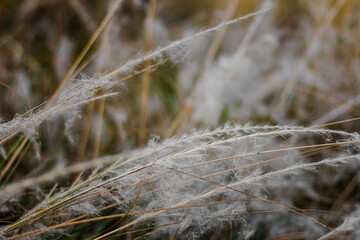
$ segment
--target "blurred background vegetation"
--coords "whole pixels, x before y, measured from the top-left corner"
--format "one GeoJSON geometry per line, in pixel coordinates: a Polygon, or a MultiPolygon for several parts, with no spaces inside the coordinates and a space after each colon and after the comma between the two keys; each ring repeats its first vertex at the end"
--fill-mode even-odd
{"type": "MultiPolygon", "coordinates": [[[[59,1],[55,0],[47,1],[28,0],[18,1],[2,0],[0,4],[0,50],[1,102],[0,115],[3,121],[8,121],[51,97],[107,12],[111,1],[83,1],[79,0],[59,1]]],[[[96,129],[101,127],[101,143],[99,149],[100,154],[123,151],[145,143],[147,138],[152,134],[161,136],[184,132],[196,126],[205,126],[200,122],[191,123],[190,116],[178,126],[174,127],[174,122],[179,114],[183,114],[184,106],[195,85],[194,80],[201,72],[205,57],[213,36],[209,36],[194,58],[200,68],[190,81],[190,89],[181,86],[178,73],[186,65],[195,65],[189,58],[180,64],[167,63],[159,67],[152,73],[147,107],[146,134],[142,133],[141,118],[142,80],[143,76],[136,76],[126,81],[126,89],[121,90],[121,96],[106,103],[103,111],[99,103],[85,107],[83,115],[72,130],[77,143],[86,141],[86,146],[69,143],[63,131],[62,124],[57,121],[50,122],[42,126],[38,141],[41,145],[41,153],[52,156],[56,153],[65,154],[69,160],[91,158],[93,153],[80,148],[93,149],[94,144],[98,144],[96,129]]],[[[306,70],[316,72],[316,82],[322,81],[331,85],[322,93],[315,84],[299,84],[291,101],[281,108],[282,120],[275,120],[267,114],[257,114],[250,108],[247,117],[235,118],[228,112],[241,107],[241,99],[223,105],[221,116],[210,123],[233,120],[242,123],[250,121],[257,123],[288,123],[309,125],[315,120],[358,94],[359,50],[359,2],[355,0],[346,0],[336,14],[320,40],[320,44],[329,45],[331,53],[321,48],[309,62],[306,70]]],[[[156,5],[152,46],[147,47],[147,30],[145,24],[150,3],[144,0],[125,0],[105,31],[89,50],[72,78],[79,78],[80,71],[90,76],[103,72],[120,65],[133,56],[169,42],[185,35],[217,24],[223,20],[230,2],[213,0],[194,1],[160,0],[154,1],[156,5]]],[[[297,1],[280,0],[274,2],[276,6],[263,25],[268,25],[267,21],[271,21],[271,26],[258,30],[257,38],[273,37],[274,51],[269,59],[263,60],[272,64],[267,71],[258,76],[264,78],[268,77],[270,71],[276,71],[277,63],[286,58],[296,64],[309,46],[313,37],[317,34],[323,23],[325,15],[337,1],[297,1]]],[[[252,20],[248,19],[226,30],[225,35],[215,53],[214,62],[218,56],[229,54],[240,42],[252,20]]],[[[231,17],[236,17],[254,12],[259,8],[261,1],[240,0],[236,2],[236,8],[231,17]]],[[[276,88],[266,98],[266,108],[272,109],[284,89],[276,88]]],[[[349,110],[340,119],[356,117],[360,112],[356,106],[348,106],[349,110]]],[[[346,126],[348,131],[356,129],[357,124],[353,122],[346,126]]],[[[36,164],[37,162],[27,161],[23,164],[36,164]]],[[[21,169],[33,169],[24,165],[21,169]]],[[[185,49],[186,53],[194,49],[185,49]]]]}

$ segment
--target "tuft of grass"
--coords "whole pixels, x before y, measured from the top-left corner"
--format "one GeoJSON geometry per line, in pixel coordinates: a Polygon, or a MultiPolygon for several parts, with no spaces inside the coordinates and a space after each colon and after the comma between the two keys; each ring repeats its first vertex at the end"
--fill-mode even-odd
{"type": "Polygon", "coordinates": [[[1,101],[0,114],[6,119],[0,123],[0,239],[219,239],[358,239],[359,212],[358,177],[359,159],[359,109],[358,80],[359,58],[357,17],[360,11],[356,1],[244,1],[232,0],[225,4],[211,0],[194,3],[189,1],[95,1],[91,4],[85,1],[0,3],[0,10],[5,20],[0,25],[0,47],[1,101]]]}

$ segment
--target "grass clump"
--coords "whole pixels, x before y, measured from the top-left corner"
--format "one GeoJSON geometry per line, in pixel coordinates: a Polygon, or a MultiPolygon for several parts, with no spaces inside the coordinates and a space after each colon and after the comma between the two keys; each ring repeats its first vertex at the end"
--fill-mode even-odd
{"type": "Polygon", "coordinates": [[[106,4],[95,1],[93,6],[84,1],[76,0],[67,2],[37,3],[25,2],[0,5],[13,27],[0,26],[2,68],[0,113],[4,119],[0,125],[0,239],[295,239],[355,239],[359,236],[358,195],[359,142],[358,125],[358,49],[356,17],[359,12],[356,2],[339,0],[315,3],[308,1],[229,1],[228,5],[213,1],[205,1],[189,7],[190,2],[164,1],[110,1],[106,4]],[[38,44],[48,46],[38,52],[38,44]],[[177,12],[169,16],[169,9],[177,12]]]}

